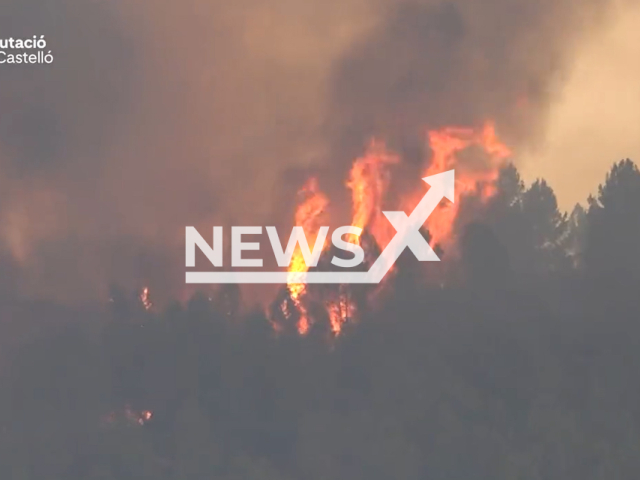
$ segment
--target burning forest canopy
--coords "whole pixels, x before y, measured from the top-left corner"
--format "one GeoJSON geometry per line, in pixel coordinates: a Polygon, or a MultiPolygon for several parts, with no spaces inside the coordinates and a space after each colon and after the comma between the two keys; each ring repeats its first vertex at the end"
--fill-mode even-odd
{"type": "MultiPolygon", "coordinates": [[[[494,124],[488,121],[481,129],[447,127],[440,130],[427,131],[427,136],[432,153],[423,176],[428,176],[453,169],[457,170],[454,202],[442,202],[429,217],[422,229],[437,248],[448,249],[451,257],[455,257],[458,246],[455,229],[463,218],[460,212],[465,200],[473,200],[476,207],[489,203],[496,192],[498,178],[512,152],[497,139],[494,124]],[[476,164],[465,160],[459,155],[473,147],[479,147],[485,157],[474,156],[476,164]]],[[[389,202],[387,195],[391,166],[400,163],[398,156],[388,152],[382,143],[372,142],[365,154],[354,161],[347,184],[351,191],[352,215],[351,225],[362,230],[362,235],[351,238],[351,242],[362,246],[365,252],[364,268],[368,269],[395,234],[395,229],[382,213],[389,202]]],[[[308,269],[300,247],[296,247],[289,270],[288,293],[282,301],[279,311],[271,312],[276,330],[283,328],[280,321],[287,321],[297,315],[298,332],[306,335],[312,322],[306,297],[312,296],[313,286],[304,284],[304,276],[308,269]]],[[[319,189],[316,180],[313,176],[300,192],[303,197],[295,212],[295,225],[303,228],[311,245],[315,246],[319,230],[327,213],[329,200],[319,189]]],[[[332,289],[327,287],[315,302],[322,303],[328,314],[332,332],[338,336],[345,321],[356,319],[357,314],[356,304],[365,301],[352,298],[354,291],[345,285],[332,289]]],[[[411,212],[425,193],[418,192],[399,195],[396,208],[411,212]]],[[[321,257],[319,268],[331,265],[321,257]]],[[[324,250],[330,245],[325,241],[324,250]]],[[[370,297],[375,292],[369,292],[366,296],[370,297]]]]}

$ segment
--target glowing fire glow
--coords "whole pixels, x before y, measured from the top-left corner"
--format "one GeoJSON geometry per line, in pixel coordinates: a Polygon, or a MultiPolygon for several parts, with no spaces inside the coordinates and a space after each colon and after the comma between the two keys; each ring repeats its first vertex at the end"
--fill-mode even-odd
{"type": "MultiPolygon", "coordinates": [[[[364,155],[356,160],[352,167],[347,185],[352,193],[352,218],[351,225],[370,232],[380,247],[385,248],[393,234],[393,229],[382,213],[382,206],[389,182],[389,166],[399,162],[399,157],[388,152],[383,143],[372,141],[364,155]]],[[[353,303],[350,299],[348,293],[341,288],[337,300],[330,302],[326,305],[332,331],[335,336],[339,335],[345,322],[349,319],[354,317],[355,311],[353,303]]],[[[361,244],[360,236],[352,235],[349,241],[355,244],[361,244]]]]}
{"type": "MultiPolygon", "coordinates": [[[[347,185],[352,191],[353,214],[352,225],[363,229],[367,227],[380,247],[385,248],[393,234],[393,229],[382,213],[382,205],[389,181],[388,167],[393,164],[399,163],[399,157],[388,152],[383,144],[375,141],[370,144],[364,156],[357,159],[352,167],[347,185]]],[[[350,240],[359,244],[359,239],[350,240]]]]}
{"type": "Polygon", "coordinates": [[[149,310],[152,308],[153,304],[150,300],[149,296],[150,292],[148,287],[144,287],[140,295],[140,300],[145,310],[149,310]]]}
{"type": "MultiPolygon", "coordinates": [[[[460,211],[460,199],[471,194],[482,201],[486,201],[496,193],[496,184],[500,171],[512,151],[497,138],[493,122],[486,122],[481,129],[449,127],[427,131],[428,143],[432,153],[423,176],[430,176],[455,168],[455,202],[443,202],[429,217],[426,225],[431,237],[431,245],[449,245],[454,239],[453,234],[460,211]],[[477,148],[485,158],[478,163],[476,154],[470,154],[468,158],[464,157],[468,148],[477,148]]],[[[351,190],[352,212],[351,225],[367,231],[380,249],[384,249],[397,232],[382,213],[390,179],[390,168],[399,162],[399,157],[389,152],[383,143],[372,141],[363,156],[355,159],[346,185],[351,190]]],[[[286,319],[292,317],[291,304],[299,314],[297,329],[302,336],[309,331],[312,320],[303,299],[307,292],[304,281],[308,269],[298,245],[293,254],[288,277],[288,290],[291,302],[283,301],[279,309],[286,319]]],[[[311,178],[299,193],[304,197],[295,213],[295,226],[302,226],[312,249],[315,243],[328,202],[327,198],[319,189],[315,178],[311,178]]],[[[340,285],[330,300],[324,300],[324,306],[328,314],[332,333],[336,336],[340,334],[345,323],[357,316],[357,306],[352,297],[354,293],[348,286],[340,285]]],[[[388,209],[393,210],[403,209],[408,213],[412,211],[425,193],[421,188],[388,209]]],[[[365,256],[372,251],[370,246],[364,245],[362,236],[353,235],[347,241],[365,247],[365,256]]],[[[368,298],[379,293],[379,288],[367,294],[368,298]]],[[[272,322],[276,331],[281,327],[272,322]]]]}
{"type": "MultiPolygon", "coordinates": [[[[438,130],[432,130],[428,132],[429,144],[433,153],[431,160],[423,176],[432,175],[455,168],[455,202],[442,203],[431,215],[427,221],[427,225],[433,244],[442,244],[450,241],[452,233],[460,207],[460,200],[464,195],[475,194],[485,201],[495,194],[495,182],[498,177],[500,168],[511,153],[510,149],[498,140],[493,122],[487,122],[481,130],[476,130],[469,128],[448,127],[438,130]],[[479,168],[467,168],[459,161],[458,154],[471,146],[481,147],[489,158],[489,163],[479,168]]],[[[412,202],[414,206],[422,195],[412,202]]]]}
{"type": "MultiPolygon", "coordinates": [[[[328,204],[328,199],[319,189],[316,179],[311,177],[299,193],[303,196],[303,200],[296,210],[295,219],[295,225],[303,227],[310,249],[313,249],[321,224],[321,217],[328,204]]],[[[308,269],[299,246],[296,246],[289,269],[288,286],[291,298],[299,313],[298,332],[303,335],[307,333],[310,327],[310,319],[302,300],[305,290],[304,278],[308,269]]]]}
{"type": "Polygon", "coordinates": [[[341,288],[338,295],[338,299],[335,301],[329,302],[325,305],[329,316],[330,325],[332,333],[336,336],[340,335],[343,326],[346,321],[353,318],[355,314],[354,306],[349,297],[348,292],[341,288]]]}
{"type": "Polygon", "coordinates": [[[139,425],[143,425],[147,422],[152,419],[153,414],[150,410],[145,410],[141,412],[137,422],[139,425]]]}
{"type": "Polygon", "coordinates": [[[153,416],[153,412],[149,410],[136,411],[129,405],[125,405],[124,409],[120,412],[116,411],[111,412],[103,418],[103,424],[107,425],[120,424],[138,425],[143,426],[151,420],[153,416]]]}

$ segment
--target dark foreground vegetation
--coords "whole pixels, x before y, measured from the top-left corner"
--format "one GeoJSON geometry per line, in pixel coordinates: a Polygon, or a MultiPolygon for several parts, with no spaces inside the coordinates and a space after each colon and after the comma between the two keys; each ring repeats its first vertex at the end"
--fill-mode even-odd
{"type": "MultiPolygon", "coordinates": [[[[129,295],[114,291],[108,307],[79,311],[7,297],[2,300],[2,378],[0,384],[0,478],[16,480],[68,480],[189,479],[254,480],[637,479],[640,472],[640,174],[631,161],[614,165],[596,197],[567,217],[559,212],[552,191],[542,180],[525,189],[512,167],[503,170],[498,194],[473,224],[460,229],[459,275],[444,285],[424,280],[423,271],[404,264],[387,286],[388,295],[381,306],[367,310],[333,340],[325,321],[318,320],[307,336],[300,337],[292,326],[276,334],[263,313],[239,316],[234,292],[225,289],[212,298],[197,295],[186,305],[151,312],[129,295]],[[18,323],[25,335],[12,337],[18,323]]],[[[478,210],[469,199],[467,210],[478,210]]]]}

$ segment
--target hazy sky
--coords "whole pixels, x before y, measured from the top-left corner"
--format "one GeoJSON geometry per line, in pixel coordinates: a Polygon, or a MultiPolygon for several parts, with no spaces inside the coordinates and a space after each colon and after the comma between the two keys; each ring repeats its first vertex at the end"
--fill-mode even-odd
{"type": "Polygon", "coordinates": [[[587,38],[581,46],[559,99],[551,104],[549,120],[538,151],[525,154],[521,159],[521,169],[527,181],[537,177],[545,177],[554,188],[562,208],[571,209],[576,202],[584,203],[589,193],[597,193],[597,185],[601,183],[612,163],[624,158],[631,158],[636,162],[640,161],[640,27],[640,4],[618,9],[609,25],[600,33],[587,38]]]}

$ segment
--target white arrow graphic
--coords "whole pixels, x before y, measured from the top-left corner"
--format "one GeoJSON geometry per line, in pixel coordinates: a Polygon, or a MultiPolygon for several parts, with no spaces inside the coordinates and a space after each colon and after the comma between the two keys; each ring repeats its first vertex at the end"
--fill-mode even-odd
{"type": "MultiPolygon", "coordinates": [[[[419,261],[436,261],[440,260],[429,244],[422,236],[419,230],[444,197],[454,203],[454,169],[445,172],[422,178],[431,187],[408,217],[403,211],[385,211],[384,214],[397,231],[395,235],[371,267],[368,272],[308,272],[299,274],[300,283],[348,284],[379,283],[389,271],[402,252],[407,248],[411,250],[419,261]]],[[[186,283],[240,283],[263,284],[287,284],[289,280],[289,272],[186,272],[186,283]]]]}
{"type": "Polygon", "coordinates": [[[404,211],[391,211],[383,212],[397,232],[390,242],[367,273],[370,277],[369,282],[374,283],[379,283],[407,246],[411,250],[419,261],[436,261],[440,260],[434,251],[421,234],[419,230],[444,197],[454,203],[454,169],[439,174],[422,178],[431,187],[412,212],[408,218],[404,211]]]}

